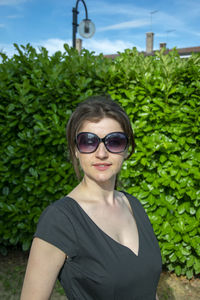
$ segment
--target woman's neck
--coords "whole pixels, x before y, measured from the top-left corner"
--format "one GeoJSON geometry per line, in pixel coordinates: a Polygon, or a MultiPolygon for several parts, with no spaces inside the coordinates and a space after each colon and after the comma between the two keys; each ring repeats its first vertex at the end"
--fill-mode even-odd
{"type": "Polygon", "coordinates": [[[91,199],[96,202],[105,202],[103,203],[108,204],[112,205],[114,203],[115,199],[115,189],[114,191],[115,184],[115,180],[112,180],[108,182],[98,183],[94,181],[89,178],[84,176],[83,180],[80,183],[77,187],[77,191],[81,192],[84,198],[91,199]]]}

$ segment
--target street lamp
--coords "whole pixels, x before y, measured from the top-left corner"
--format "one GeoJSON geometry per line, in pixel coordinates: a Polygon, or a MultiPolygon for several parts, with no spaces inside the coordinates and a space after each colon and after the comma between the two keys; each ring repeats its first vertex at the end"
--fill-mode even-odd
{"type": "Polygon", "coordinates": [[[88,14],[86,4],[84,0],[78,0],[76,2],[76,7],[72,9],[73,14],[72,31],[72,42],[73,48],[76,48],[76,38],[77,28],[79,25],[79,33],[82,37],[86,38],[90,38],[94,35],[95,31],[95,26],[93,22],[89,19],[88,18],[88,14]],[[86,18],[78,25],[77,21],[78,11],[78,5],[80,1],[82,1],[83,5],[84,5],[85,9],[86,18]]]}

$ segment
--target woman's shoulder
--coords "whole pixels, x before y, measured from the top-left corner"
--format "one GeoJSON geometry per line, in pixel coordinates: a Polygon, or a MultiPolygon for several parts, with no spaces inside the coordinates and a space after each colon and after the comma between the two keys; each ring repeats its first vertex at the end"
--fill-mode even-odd
{"type": "Polygon", "coordinates": [[[43,212],[43,215],[47,213],[52,215],[52,218],[54,214],[67,215],[65,214],[70,215],[73,211],[72,202],[70,197],[66,196],[63,197],[53,202],[46,207],[43,212]]]}
{"type": "Polygon", "coordinates": [[[133,209],[137,209],[137,210],[141,211],[141,212],[146,214],[145,210],[143,206],[139,200],[137,199],[139,198],[137,198],[131,194],[128,193],[124,191],[121,191],[121,192],[128,200],[128,201],[132,207],[133,209]]]}
{"type": "Polygon", "coordinates": [[[133,201],[138,202],[136,203],[140,203],[140,202],[136,197],[131,194],[126,192],[127,191],[120,191],[120,193],[121,193],[128,198],[128,200],[132,202],[133,201]]]}
{"type": "Polygon", "coordinates": [[[70,201],[66,196],[50,204],[42,213],[39,219],[36,230],[34,236],[39,238],[55,246],[60,249],[69,256],[73,256],[77,252],[76,247],[77,242],[76,241],[76,233],[75,224],[74,220],[72,207],[70,205],[70,201]]]}

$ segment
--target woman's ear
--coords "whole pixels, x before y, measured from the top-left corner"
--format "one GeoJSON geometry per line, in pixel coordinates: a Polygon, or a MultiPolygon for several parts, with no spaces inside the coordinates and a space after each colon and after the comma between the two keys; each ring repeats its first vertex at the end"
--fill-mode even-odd
{"type": "Polygon", "coordinates": [[[75,155],[78,160],[78,151],[76,147],[75,149],[75,155]]]}

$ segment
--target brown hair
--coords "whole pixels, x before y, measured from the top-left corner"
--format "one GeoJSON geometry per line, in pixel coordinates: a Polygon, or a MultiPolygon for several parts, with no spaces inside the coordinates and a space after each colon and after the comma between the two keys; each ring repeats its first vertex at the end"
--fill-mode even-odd
{"type": "Polygon", "coordinates": [[[93,96],[80,103],[76,109],[72,114],[68,122],[67,127],[67,140],[71,158],[77,178],[80,180],[80,172],[77,157],[76,159],[75,152],[76,146],[75,142],[75,138],[79,130],[83,124],[85,120],[96,122],[106,117],[111,118],[118,121],[124,131],[127,135],[129,140],[129,154],[127,158],[131,156],[134,151],[134,137],[130,121],[127,115],[124,110],[120,106],[120,105],[115,102],[108,96],[93,96]]]}

